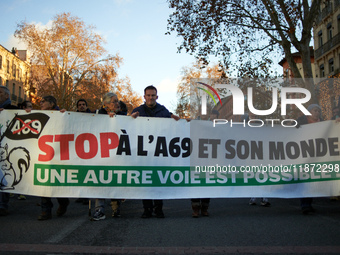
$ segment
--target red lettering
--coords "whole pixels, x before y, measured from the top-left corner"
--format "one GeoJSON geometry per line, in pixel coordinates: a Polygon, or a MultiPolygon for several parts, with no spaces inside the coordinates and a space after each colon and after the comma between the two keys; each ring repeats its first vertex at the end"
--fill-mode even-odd
{"type": "Polygon", "coordinates": [[[69,143],[70,141],[74,141],[74,134],[64,134],[62,135],[55,135],[55,140],[56,142],[60,142],[60,160],[69,160],[69,143]]]}
{"type": "Polygon", "coordinates": [[[100,138],[101,152],[101,156],[102,158],[109,157],[110,153],[109,154],[110,149],[114,149],[118,147],[119,143],[119,138],[117,134],[115,133],[109,132],[111,133],[100,133],[100,138]]]}
{"type": "Polygon", "coordinates": [[[96,136],[90,133],[82,133],[84,134],[80,134],[76,139],[75,144],[76,148],[76,152],[79,157],[83,159],[90,159],[96,156],[96,155],[98,151],[98,142],[96,136]],[[85,141],[89,141],[89,151],[87,152],[85,152],[85,141]]]}
{"type": "Polygon", "coordinates": [[[44,135],[43,137],[42,135],[38,141],[38,145],[40,150],[45,153],[45,155],[41,154],[38,155],[38,161],[51,161],[53,158],[55,153],[54,152],[54,148],[49,145],[45,144],[48,143],[52,143],[53,141],[53,135],[44,135]]]}

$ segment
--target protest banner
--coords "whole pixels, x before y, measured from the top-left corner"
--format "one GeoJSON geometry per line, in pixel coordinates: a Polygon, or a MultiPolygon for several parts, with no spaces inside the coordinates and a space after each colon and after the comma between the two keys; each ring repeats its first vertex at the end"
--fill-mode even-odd
{"type": "Polygon", "coordinates": [[[5,110],[1,112],[0,169],[1,191],[38,196],[65,197],[150,199],[250,197],[278,197],[283,198],[329,196],[340,195],[340,154],[339,145],[340,125],[331,120],[297,127],[286,127],[269,123],[259,127],[252,127],[243,123],[227,123],[216,125],[211,121],[185,120],[176,121],[172,119],[122,116],[111,117],[104,115],[88,114],[73,112],[32,111],[30,114],[20,110],[5,110]]]}

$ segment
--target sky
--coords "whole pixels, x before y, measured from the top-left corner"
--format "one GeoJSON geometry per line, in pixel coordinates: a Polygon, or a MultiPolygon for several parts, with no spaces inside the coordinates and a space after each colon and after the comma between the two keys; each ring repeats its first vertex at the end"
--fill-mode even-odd
{"type": "Polygon", "coordinates": [[[1,12],[0,19],[0,44],[9,50],[15,47],[19,50],[26,49],[24,44],[20,43],[14,36],[17,24],[24,20],[29,23],[47,25],[57,14],[68,12],[84,21],[86,25],[92,25],[96,27],[95,31],[106,39],[104,47],[110,54],[119,54],[123,59],[123,64],[118,71],[119,78],[129,77],[133,90],[142,96],[145,87],[152,84],[157,87],[159,97],[158,102],[166,106],[169,110],[174,111],[176,103],[176,89],[181,73],[181,69],[185,66],[190,66],[195,61],[194,57],[186,53],[177,53],[177,49],[182,39],[175,34],[165,35],[167,31],[167,20],[171,11],[166,0],[98,0],[94,1],[84,0],[60,0],[56,1],[44,0],[0,0],[0,8],[1,12]]]}

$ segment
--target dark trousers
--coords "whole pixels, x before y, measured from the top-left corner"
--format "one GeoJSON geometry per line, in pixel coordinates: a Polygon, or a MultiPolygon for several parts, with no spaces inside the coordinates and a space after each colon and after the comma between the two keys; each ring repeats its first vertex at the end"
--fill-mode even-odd
{"type": "MultiPolygon", "coordinates": [[[[52,207],[53,209],[53,204],[51,198],[49,197],[41,197],[41,206],[42,212],[43,212],[51,213],[52,207]]],[[[60,206],[64,206],[66,207],[69,203],[69,199],[67,198],[57,198],[57,200],[60,206]]]]}
{"type": "Polygon", "coordinates": [[[210,198],[204,198],[202,199],[191,199],[191,202],[194,203],[209,204],[210,202],[210,198]]]}
{"type": "Polygon", "coordinates": [[[0,208],[5,209],[7,210],[8,208],[8,206],[10,195],[9,193],[1,192],[0,193],[0,208]]]}
{"type": "Polygon", "coordinates": [[[313,198],[308,197],[306,198],[301,198],[300,201],[302,210],[303,208],[307,208],[312,206],[313,198]]]}
{"type": "Polygon", "coordinates": [[[162,209],[163,205],[163,200],[142,200],[143,204],[143,208],[146,209],[150,209],[152,210],[153,208],[158,209],[156,208],[161,209],[162,209]]]}

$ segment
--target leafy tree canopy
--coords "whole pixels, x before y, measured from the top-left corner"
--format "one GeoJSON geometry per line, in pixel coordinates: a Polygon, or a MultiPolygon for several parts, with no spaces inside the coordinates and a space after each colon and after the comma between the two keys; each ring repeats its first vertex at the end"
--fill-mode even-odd
{"type": "MultiPolygon", "coordinates": [[[[312,27],[315,19],[320,11],[321,0],[238,0],[168,0],[170,8],[174,9],[168,20],[168,33],[176,32],[183,40],[178,49],[180,51],[184,50],[189,53],[194,54],[199,58],[209,62],[209,55],[219,56],[224,61],[224,65],[235,68],[243,62],[256,61],[261,53],[261,58],[275,52],[282,52],[286,58],[295,78],[312,78],[312,71],[309,46],[312,36],[312,27]],[[299,72],[292,54],[295,50],[299,53],[302,59],[303,73],[299,72]]],[[[303,82],[300,86],[305,87],[311,91],[313,101],[316,100],[313,83],[303,82]]]]}

